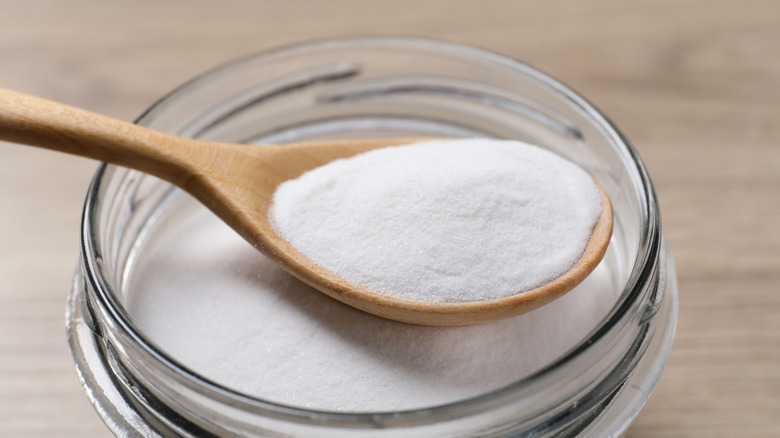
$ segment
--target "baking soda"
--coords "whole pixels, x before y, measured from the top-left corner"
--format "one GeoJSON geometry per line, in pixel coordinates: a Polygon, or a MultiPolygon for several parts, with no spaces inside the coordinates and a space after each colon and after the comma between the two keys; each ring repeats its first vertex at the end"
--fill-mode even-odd
{"type": "Polygon", "coordinates": [[[614,305],[618,290],[609,264],[602,262],[582,284],[555,302],[524,315],[500,321],[465,327],[424,327],[395,322],[370,315],[337,302],[304,285],[270,261],[194,201],[186,197],[186,208],[176,204],[175,212],[194,210],[167,227],[160,226],[149,235],[128,283],[128,309],[136,325],[148,339],[180,364],[205,378],[236,391],[273,402],[305,408],[345,412],[376,412],[412,409],[452,402],[486,393],[519,380],[552,363],[585,338],[614,305]]]}
{"type": "Polygon", "coordinates": [[[271,223],[280,235],[310,260],[351,283],[390,295],[422,301],[449,302],[473,301],[503,297],[538,287],[556,278],[572,267],[581,256],[601,212],[600,194],[591,177],[576,165],[551,152],[522,142],[484,139],[469,139],[429,142],[379,149],[319,167],[279,186],[274,196],[270,212],[271,223]]]}
{"type": "MultiPolygon", "coordinates": [[[[353,309],[306,286],[257,251],[193,200],[185,196],[186,207],[171,209],[185,217],[171,219],[172,226],[159,225],[147,238],[128,285],[129,313],[147,338],[184,367],[227,388],[272,402],[309,409],[345,412],[382,412],[429,407],[477,396],[520,380],[554,362],[586,337],[610,311],[618,294],[609,263],[601,263],[583,283],[551,304],[515,318],[465,327],[425,327],[387,320],[353,309]]],[[[411,297],[440,300],[470,300],[512,293],[552,278],[578,258],[600,211],[600,199],[589,176],[571,163],[538,148],[515,142],[477,140],[423,144],[379,150],[325,166],[281,188],[273,214],[284,236],[317,262],[358,282],[411,297]]]]}

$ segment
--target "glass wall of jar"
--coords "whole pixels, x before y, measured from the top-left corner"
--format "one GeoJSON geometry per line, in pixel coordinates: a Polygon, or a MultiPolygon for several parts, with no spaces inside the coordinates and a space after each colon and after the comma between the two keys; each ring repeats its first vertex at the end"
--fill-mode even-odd
{"type": "Polygon", "coordinates": [[[221,385],[191,371],[155,344],[137,327],[126,308],[131,280],[150,234],[160,233],[193,203],[180,190],[147,175],[109,165],[100,167],[90,188],[84,210],[81,265],[72,283],[67,316],[69,343],[86,392],[101,417],[115,434],[137,433],[144,436],[306,436],[310,437],[513,436],[612,436],[623,432],[645,403],[659,379],[671,347],[677,312],[677,286],[672,259],[663,239],[654,190],[638,154],[604,116],[569,88],[527,65],[474,48],[423,39],[371,37],[317,41],[276,50],[225,65],[192,80],[159,101],[138,119],[139,124],[189,137],[247,144],[267,144],[320,139],[389,136],[485,137],[519,139],[553,150],[588,170],[606,190],[612,200],[615,216],[613,240],[604,260],[621,295],[609,315],[570,352],[537,373],[499,389],[453,403],[408,411],[344,413],[308,410],[261,399],[221,385]]]}

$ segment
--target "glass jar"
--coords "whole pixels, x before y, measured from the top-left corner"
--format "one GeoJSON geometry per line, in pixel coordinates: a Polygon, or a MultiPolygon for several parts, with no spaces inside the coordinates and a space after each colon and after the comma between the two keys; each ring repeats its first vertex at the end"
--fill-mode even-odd
{"type": "Polygon", "coordinates": [[[648,174],[634,149],[602,114],[566,86],[523,64],[474,48],[423,39],[374,37],[323,40],[275,50],[225,65],[190,81],[154,104],[136,123],[184,136],[236,143],[277,143],[317,139],[392,136],[492,137],[517,139],[547,147],[586,168],[606,190],[614,204],[614,236],[605,260],[621,295],[609,315],[571,351],[535,374],[489,393],[442,406],[398,412],[335,413],[300,409],[249,396],[210,381],[186,369],[147,339],[127,313],[128,287],[147,235],[167,217],[175,216],[183,192],[153,177],[111,165],[100,166],[90,187],[84,209],[80,268],[74,277],[68,304],[67,327],[72,354],[87,394],[104,421],[115,435],[170,436],[436,437],[515,436],[616,436],[624,431],[643,406],[659,380],[670,351],[677,315],[677,285],[672,259],[663,239],[655,195],[648,174]]]}

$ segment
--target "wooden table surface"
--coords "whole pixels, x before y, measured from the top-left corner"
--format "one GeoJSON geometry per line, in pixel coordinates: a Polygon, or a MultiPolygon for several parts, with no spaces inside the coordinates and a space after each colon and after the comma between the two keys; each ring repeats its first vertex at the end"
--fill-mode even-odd
{"type": "MultiPolygon", "coordinates": [[[[660,198],[664,230],[678,265],[680,313],[674,351],[659,387],[628,433],[628,437],[780,437],[780,117],[780,5],[779,1],[657,0],[630,1],[364,0],[263,2],[198,0],[111,2],[96,0],[0,0],[0,86],[46,97],[130,121],[158,97],[201,71],[243,55],[293,42],[325,36],[361,34],[393,34],[427,36],[478,46],[530,63],[569,84],[607,113],[633,142],[648,167],[660,198]]],[[[77,260],[78,232],[82,201],[96,162],[0,142],[0,437],[104,437],[110,435],[90,406],[78,382],[64,339],[65,292],[77,260]]]]}

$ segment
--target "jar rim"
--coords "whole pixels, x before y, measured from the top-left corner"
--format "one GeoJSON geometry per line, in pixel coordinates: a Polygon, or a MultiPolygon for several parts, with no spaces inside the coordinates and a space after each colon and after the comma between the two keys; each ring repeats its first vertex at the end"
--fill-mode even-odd
{"type": "Polygon", "coordinates": [[[81,229],[82,261],[86,278],[101,306],[106,309],[113,322],[122,332],[167,367],[176,371],[187,381],[205,389],[210,395],[245,407],[249,410],[259,409],[287,417],[311,419],[313,414],[322,419],[350,422],[374,421],[378,418],[416,418],[422,415],[431,416],[460,409],[469,410],[495,399],[498,395],[510,393],[539,381],[583,355],[600,339],[604,337],[636,308],[643,295],[645,287],[652,279],[661,250],[661,227],[655,192],[645,167],[635,149],[613,123],[594,106],[573,90],[548,74],[519,61],[482,49],[429,38],[390,36],[352,36],[320,39],[283,46],[220,65],[193,78],[161,97],[134,121],[139,124],[148,123],[171,104],[191,91],[209,83],[213,78],[245,64],[299,51],[309,51],[318,47],[379,45],[427,47],[431,49],[489,61],[528,76],[588,115],[610,139],[627,153],[637,172],[639,185],[643,190],[640,207],[645,218],[640,229],[636,261],[615,306],[591,334],[566,354],[533,374],[498,389],[466,399],[431,407],[394,412],[372,412],[362,413],[319,411],[291,406],[252,396],[224,386],[194,372],[154,346],[137,327],[116,297],[110,285],[104,280],[99,255],[96,214],[101,200],[101,189],[112,165],[102,163],[96,172],[89,187],[83,211],[81,229]]]}

